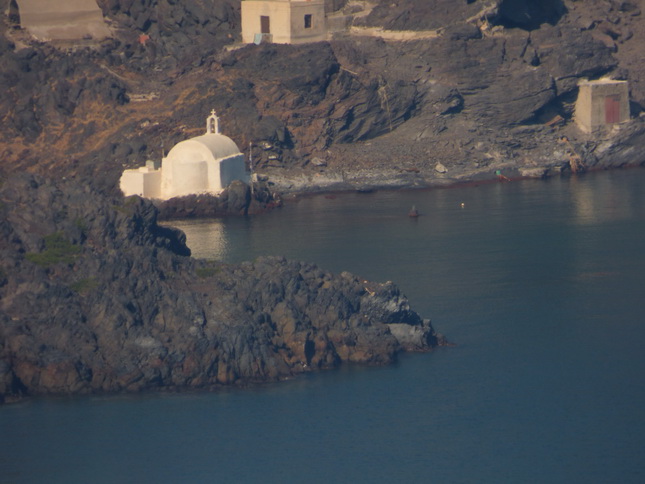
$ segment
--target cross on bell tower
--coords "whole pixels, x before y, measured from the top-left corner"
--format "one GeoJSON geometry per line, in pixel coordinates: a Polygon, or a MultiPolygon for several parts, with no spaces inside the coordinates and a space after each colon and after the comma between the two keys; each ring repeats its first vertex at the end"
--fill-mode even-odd
{"type": "Polygon", "coordinates": [[[218,134],[220,133],[219,128],[219,119],[214,109],[212,111],[211,109],[211,114],[207,119],[207,125],[206,134],[218,134]]]}

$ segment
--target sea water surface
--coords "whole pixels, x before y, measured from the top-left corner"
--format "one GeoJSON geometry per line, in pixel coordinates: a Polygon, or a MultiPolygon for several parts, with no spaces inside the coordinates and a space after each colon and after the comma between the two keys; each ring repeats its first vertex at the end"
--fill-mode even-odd
{"type": "Polygon", "coordinates": [[[645,483],[645,170],[636,169],[579,176],[410,192],[382,192],[309,197],[262,216],[222,220],[174,222],[188,233],[188,242],[196,256],[236,262],[267,254],[312,261],[334,272],[346,270],[372,280],[397,282],[416,310],[457,346],[418,355],[404,355],[396,365],[378,368],[352,366],[249,389],[230,389],[219,392],[41,399],[0,407],[0,483],[344,482],[537,483],[645,483]],[[416,220],[406,216],[413,204],[423,215],[416,220]]]}

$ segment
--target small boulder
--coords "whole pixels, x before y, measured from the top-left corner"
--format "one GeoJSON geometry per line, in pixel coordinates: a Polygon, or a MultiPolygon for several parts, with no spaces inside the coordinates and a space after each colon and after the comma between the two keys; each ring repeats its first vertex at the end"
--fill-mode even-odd
{"type": "Polygon", "coordinates": [[[439,173],[443,174],[447,173],[448,170],[447,169],[442,163],[438,162],[435,166],[435,171],[439,173]]]}

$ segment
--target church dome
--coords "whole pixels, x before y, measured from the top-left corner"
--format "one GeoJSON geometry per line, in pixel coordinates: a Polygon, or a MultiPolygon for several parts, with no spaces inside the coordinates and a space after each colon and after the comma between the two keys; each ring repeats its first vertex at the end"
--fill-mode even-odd
{"type": "Polygon", "coordinates": [[[209,160],[219,160],[240,154],[240,150],[233,140],[223,134],[208,133],[203,135],[180,142],[171,149],[166,157],[182,162],[187,162],[209,160]]]}
{"type": "Polygon", "coordinates": [[[219,119],[213,109],[207,119],[206,126],[206,134],[186,140],[179,143],[172,148],[168,154],[168,159],[177,161],[181,163],[189,163],[193,162],[222,160],[241,153],[235,142],[228,137],[220,133],[219,126],[219,119]]]}

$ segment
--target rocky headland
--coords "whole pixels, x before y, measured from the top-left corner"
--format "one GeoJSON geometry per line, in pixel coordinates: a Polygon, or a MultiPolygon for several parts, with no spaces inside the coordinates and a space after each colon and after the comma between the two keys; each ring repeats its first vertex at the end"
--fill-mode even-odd
{"type": "Polygon", "coordinates": [[[0,189],[0,403],[31,395],[124,392],[158,389],[208,388],[279,380],[306,372],[335,367],[345,361],[379,365],[393,361],[399,351],[426,351],[444,342],[428,322],[411,310],[408,301],[391,282],[383,284],[366,281],[346,272],[335,276],[311,264],[273,257],[235,265],[191,258],[182,232],[156,224],[157,210],[152,204],[137,197],[112,199],[76,182],[55,182],[32,174],[21,174],[4,181],[0,189]]]}

